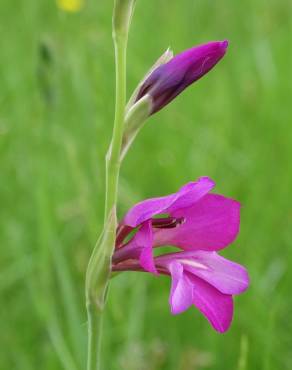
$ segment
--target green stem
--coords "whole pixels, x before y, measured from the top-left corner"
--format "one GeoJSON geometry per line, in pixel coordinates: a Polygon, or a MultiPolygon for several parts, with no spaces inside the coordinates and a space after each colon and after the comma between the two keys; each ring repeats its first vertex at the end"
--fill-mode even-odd
{"type": "Polygon", "coordinates": [[[116,204],[118,188],[118,182],[120,166],[120,154],[123,134],[125,113],[126,97],[126,56],[127,36],[114,36],[116,72],[116,96],[115,117],[112,140],[109,150],[106,157],[106,191],[105,214],[105,220],[107,220],[110,211],[115,204],[116,204]]]}
{"type": "Polygon", "coordinates": [[[115,211],[118,193],[118,183],[120,167],[120,155],[124,128],[126,97],[126,53],[128,29],[134,3],[133,0],[115,0],[115,5],[113,23],[113,36],[115,51],[116,79],[116,93],[115,116],[112,139],[110,147],[106,157],[106,181],[105,218],[104,231],[101,240],[97,245],[90,260],[87,272],[86,294],[87,300],[88,330],[88,355],[87,370],[99,370],[101,361],[100,358],[100,352],[102,332],[101,328],[107,288],[110,276],[111,264],[111,258],[115,244],[115,233],[117,225],[116,211],[115,211]]]}
{"type": "Polygon", "coordinates": [[[96,370],[100,369],[100,348],[101,344],[102,322],[102,312],[97,310],[95,305],[88,305],[87,309],[88,319],[88,355],[87,370],[96,370]]]}

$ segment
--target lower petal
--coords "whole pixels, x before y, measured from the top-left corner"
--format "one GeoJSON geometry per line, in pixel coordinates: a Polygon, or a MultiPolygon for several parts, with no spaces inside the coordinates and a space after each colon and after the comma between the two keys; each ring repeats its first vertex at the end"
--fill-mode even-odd
{"type": "Polygon", "coordinates": [[[199,309],[208,320],[214,328],[217,331],[221,333],[227,331],[231,323],[233,316],[233,300],[231,295],[227,295],[220,292],[209,284],[199,278],[189,275],[189,278],[193,285],[192,299],[192,303],[199,309]]]}
{"type": "Polygon", "coordinates": [[[204,251],[198,250],[199,251],[185,252],[181,252],[176,255],[180,256],[180,260],[184,265],[186,270],[209,283],[223,293],[233,295],[242,293],[248,288],[249,282],[249,277],[246,269],[242,266],[221,256],[215,252],[204,251]],[[197,267],[201,265],[203,268],[197,267]]]}
{"type": "Polygon", "coordinates": [[[172,281],[170,296],[169,301],[171,308],[171,314],[177,314],[181,313],[189,308],[192,304],[192,285],[186,277],[183,271],[183,267],[180,263],[176,262],[172,262],[168,267],[169,271],[171,275],[172,281]]]}

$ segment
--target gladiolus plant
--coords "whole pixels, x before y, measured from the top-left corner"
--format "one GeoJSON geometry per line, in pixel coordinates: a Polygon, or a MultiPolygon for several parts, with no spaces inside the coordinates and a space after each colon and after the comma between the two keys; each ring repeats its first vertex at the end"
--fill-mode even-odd
{"type": "Polygon", "coordinates": [[[115,52],[116,74],[116,90],[115,117],[112,138],[106,158],[105,218],[103,230],[92,253],[88,266],[86,277],[86,302],[88,317],[88,357],[87,370],[96,370],[100,368],[100,351],[102,316],[106,306],[107,287],[112,276],[126,271],[151,273],[155,276],[169,276],[171,280],[169,303],[172,314],[179,314],[193,305],[206,317],[216,331],[223,333],[230,327],[233,315],[233,296],[244,292],[249,284],[248,273],[244,267],[219,255],[218,251],[225,248],[234,241],[239,231],[240,217],[240,203],[234,200],[211,192],[216,184],[209,177],[202,177],[181,187],[178,191],[170,195],[144,200],[133,206],[118,223],[117,216],[119,174],[122,161],[133,141],[149,116],[161,110],[186,88],[209,72],[225,55],[228,45],[227,41],[214,41],[194,47],[174,56],[169,49],[161,56],[138,85],[127,104],[126,95],[126,50],[129,29],[134,10],[135,0],[115,0],[113,15],[113,37],[115,52]],[[161,246],[172,246],[177,248],[176,252],[159,254],[154,256],[153,249],[159,250],[161,246]]]}

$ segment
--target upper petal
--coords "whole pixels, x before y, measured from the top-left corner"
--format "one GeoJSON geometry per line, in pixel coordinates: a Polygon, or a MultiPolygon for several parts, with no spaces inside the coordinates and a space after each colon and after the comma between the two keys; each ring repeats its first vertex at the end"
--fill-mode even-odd
{"type": "Polygon", "coordinates": [[[178,314],[184,311],[189,308],[192,304],[193,300],[192,293],[192,284],[186,278],[184,274],[182,265],[175,261],[170,263],[168,267],[169,273],[170,271],[172,281],[171,285],[171,289],[169,301],[171,308],[171,314],[178,314]]]}
{"type": "Polygon", "coordinates": [[[218,250],[224,248],[234,240],[239,232],[240,216],[240,204],[236,201],[220,195],[212,194],[207,194],[195,203],[182,209],[176,209],[171,215],[175,217],[184,217],[185,222],[178,227],[170,229],[161,229],[155,230],[154,239],[155,246],[166,245],[173,245],[181,248],[185,250],[199,249],[204,250],[218,250]]]}
{"type": "Polygon", "coordinates": [[[137,204],[131,208],[123,219],[122,223],[130,226],[135,227],[154,216],[159,214],[173,212],[182,208],[187,207],[195,203],[212,189],[216,185],[209,177],[201,177],[195,182],[191,182],[185,185],[177,192],[167,196],[148,199],[137,204]]]}
{"type": "Polygon", "coordinates": [[[233,303],[232,296],[224,294],[220,292],[209,284],[201,279],[191,275],[188,275],[189,278],[193,285],[193,304],[201,311],[211,324],[215,330],[222,333],[229,329],[233,316],[233,303]]]}

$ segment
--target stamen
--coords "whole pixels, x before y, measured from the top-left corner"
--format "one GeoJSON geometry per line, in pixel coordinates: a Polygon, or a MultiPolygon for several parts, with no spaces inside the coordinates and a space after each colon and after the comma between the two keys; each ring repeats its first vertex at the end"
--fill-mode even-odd
{"type": "MultiPolygon", "coordinates": [[[[176,218],[174,217],[162,217],[160,218],[154,218],[151,220],[152,226],[153,228],[164,229],[168,229],[177,227],[185,222],[185,218],[183,217],[176,218]]],[[[138,230],[138,228],[134,228],[123,224],[118,226],[117,230],[116,241],[116,249],[118,249],[124,244],[130,240],[126,239],[132,236],[133,236],[133,232],[138,230]]]]}
{"type": "Polygon", "coordinates": [[[185,222],[185,218],[183,217],[178,218],[172,217],[169,217],[165,218],[158,218],[152,219],[152,226],[155,228],[159,228],[163,229],[174,228],[184,223],[185,222]]]}

